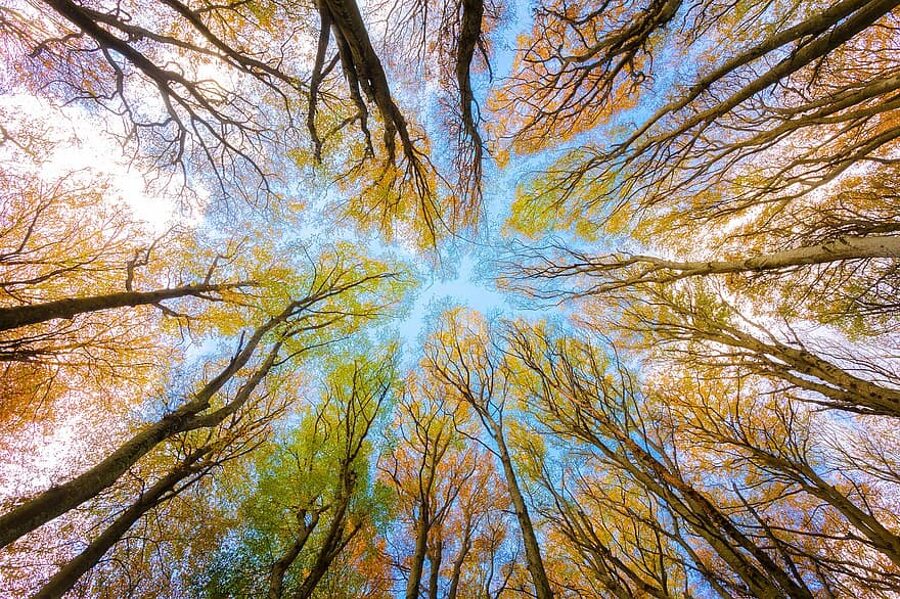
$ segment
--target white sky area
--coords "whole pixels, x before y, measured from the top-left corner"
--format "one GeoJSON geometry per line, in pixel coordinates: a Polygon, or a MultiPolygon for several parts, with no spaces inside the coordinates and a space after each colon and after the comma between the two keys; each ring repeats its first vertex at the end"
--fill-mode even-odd
{"type": "Polygon", "coordinates": [[[73,171],[89,171],[109,180],[113,191],[110,201],[122,201],[131,209],[137,219],[145,222],[154,230],[163,231],[176,214],[176,202],[164,196],[148,194],[142,172],[128,164],[128,159],[115,139],[97,125],[104,121],[75,104],[61,109],[54,107],[44,99],[25,93],[10,95],[0,95],[0,108],[7,114],[13,114],[24,119],[51,125],[49,133],[52,140],[58,142],[49,155],[40,157],[40,168],[38,173],[46,182],[51,182],[73,171]]]}

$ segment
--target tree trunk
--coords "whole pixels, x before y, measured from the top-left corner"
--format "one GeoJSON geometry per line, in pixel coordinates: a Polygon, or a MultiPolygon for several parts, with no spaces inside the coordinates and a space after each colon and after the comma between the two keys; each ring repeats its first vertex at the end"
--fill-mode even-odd
{"type": "MultiPolygon", "coordinates": [[[[360,529],[362,525],[357,525],[346,535],[347,519],[347,512],[352,497],[353,485],[350,470],[345,470],[342,474],[343,486],[334,516],[325,538],[308,575],[304,580],[296,594],[296,599],[308,599],[334,560],[352,539],[360,529]]],[[[349,469],[350,465],[345,463],[344,468],[349,469]]]]}
{"type": "Polygon", "coordinates": [[[676,271],[683,276],[697,276],[746,272],[760,272],[840,261],[876,258],[900,258],[900,236],[890,236],[851,237],[847,236],[818,245],[802,247],[763,255],[725,261],[687,262],[669,261],[647,256],[634,257],[635,262],[643,262],[657,267],[676,271]]]}
{"type": "Polygon", "coordinates": [[[163,497],[168,493],[180,482],[197,471],[197,463],[205,454],[209,453],[209,448],[202,448],[194,452],[178,466],[144,492],[134,504],[127,509],[77,556],[65,564],[35,595],[33,599],[57,599],[70,590],[82,576],[96,565],[99,561],[145,513],[160,503],[163,497]]]}
{"type": "Polygon", "coordinates": [[[242,284],[213,285],[198,284],[172,288],[141,292],[120,292],[88,297],[57,300],[39,304],[0,308],[0,331],[7,330],[56,319],[70,319],[80,314],[124,307],[155,304],[163,300],[214,292],[237,287],[242,284]]]}
{"type": "Polygon", "coordinates": [[[575,255],[575,261],[570,263],[550,264],[524,270],[527,278],[553,278],[585,274],[601,280],[590,287],[590,292],[597,293],[612,291],[647,283],[673,282],[684,278],[741,273],[762,273],[836,262],[880,258],[900,258],[900,236],[884,236],[861,237],[845,236],[829,242],[730,260],[688,261],[669,260],[649,255],[625,256],[615,254],[596,257],[575,255]],[[631,267],[636,272],[628,272],[631,267]]]}
{"type": "Polygon", "coordinates": [[[490,420],[491,432],[497,445],[511,499],[522,534],[527,564],[535,589],[535,596],[539,599],[552,599],[553,593],[544,567],[539,545],[527,507],[526,503],[520,489],[512,461],[505,443],[502,431],[496,423],[490,420]]]}
{"type": "Polygon", "coordinates": [[[394,161],[396,157],[396,147],[395,136],[399,135],[404,154],[411,162],[417,159],[406,121],[393,100],[386,75],[380,60],[372,44],[358,6],[355,0],[321,0],[327,10],[337,34],[347,44],[352,56],[353,64],[344,64],[346,70],[351,71],[368,97],[375,103],[382,117],[384,129],[384,141],[390,161],[394,161]]]}
{"type": "Polygon", "coordinates": [[[420,502],[418,516],[416,523],[416,535],[414,552],[412,556],[410,571],[405,594],[406,599],[418,599],[425,558],[426,557],[429,527],[428,522],[427,507],[424,502],[420,502]]]}
{"type": "MultiPolygon", "coordinates": [[[[868,539],[873,547],[889,558],[894,565],[900,570],[900,537],[889,530],[870,513],[861,509],[844,494],[819,476],[811,467],[802,466],[797,469],[801,476],[794,476],[806,491],[829,504],[842,514],[859,531],[868,539]]],[[[783,471],[787,470],[787,475],[793,475],[792,471],[782,468],[780,461],[774,465],[783,471]]]]}
{"type": "Polygon", "coordinates": [[[624,446],[634,459],[630,459],[612,450],[595,437],[593,444],[617,461],[624,469],[631,472],[676,512],[684,518],[692,528],[712,546],[719,555],[745,582],[757,596],[772,599],[784,596],[801,599],[812,599],[811,593],[796,582],[761,549],[741,532],[726,515],[719,511],[713,503],[687,483],[676,473],[669,470],[614,423],[608,423],[611,435],[624,446]],[[743,549],[762,566],[762,570],[753,565],[738,548],[743,549]]]}
{"type": "Polygon", "coordinates": [[[428,593],[429,599],[438,599],[438,590],[443,549],[443,541],[437,541],[429,552],[429,568],[430,566],[428,593]]]}
{"type": "Polygon", "coordinates": [[[799,387],[816,392],[834,401],[835,407],[866,413],[900,417],[900,390],[889,388],[858,377],[801,347],[797,348],[776,341],[764,342],[751,335],[740,330],[714,321],[706,321],[706,328],[696,330],[696,337],[751,351],[753,358],[760,364],[759,368],[767,374],[781,378],[799,387]]]}
{"type": "Polygon", "coordinates": [[[844,0],[833,5],[793,27],[781,31],[728,61],[692,86],[684,97],[677,99],[661,108],[624,142],[615,149],[611,156],[620,156],[627,152],[636,156],[647,150],[651,144],[671,140],[697,126],[705,126],[761,91],[784,79],[832,51],[885,15],[900,3],[896,0],[844,0]],[[696,99],[712,85],[732,72],[796,40],[800,40],[808,36],[813,40],[787,54],[786,58],[767,70],[725,99],[704,110],[699,110],[688,118],[672,131],[662,133],[640,144],[634,143],[667,114],[683,109],[696,99]],[[830,28],[830,33],[823,35],[830,28]]]}
{"type": "Polygon", "coordinates": [[[460,99],[460,117],[463,129],[471,141],[473,149],[473,171],[476,185],[480,185],[483,150],[483,142],[473,110],[475,103],[475,98],[471,83],[471,65],[475,51],[481,38],[484,9],[483,0],[462,0],[462,14],[459,29],[455,67],[455,71],[460,99]]]}
{"type": "Polygon", "coordinates": [[[314,512],[308,525],[305,521],[305,513],[301,513],[298,519],[300,522],[298,536],[285,552],[271,567],[269,579],[269,588],[268,595],[269,599],[281,599],[283,592],[284,577],[287,571],[297,558],[305,545],[311,534],[317,525],[320,516],[318,512],[314,512]]]}
{"type": "Polygon", "coordinates": [[[462,538],[459,552],[454,560],[450,578],[450,582],[448,592],[447,599],[456,599],[463,565],[471,546],[472,522],[470,517],[467,517],[466,524],[466,529],[462,538]]]}
{"type": "Polygon", "coordinates": [[[243,405],[274,364],[280,345],[276,342],[266,359],[242,385],[230,403],[205,417],[199,414],[209,407],[210,400],[250,359],[264,335],[279,319],[274,319],[258,329],[245,348],[213,379],[198,392],[193,399],[174,412],[139,431],[126,442],[95,466],[66,483],[52,487],[0,517],[0,549],[24,535],[94,497],[111,485],[125,472],[165,439],[177,433],[202,427],[215,426],[243,405]]]}

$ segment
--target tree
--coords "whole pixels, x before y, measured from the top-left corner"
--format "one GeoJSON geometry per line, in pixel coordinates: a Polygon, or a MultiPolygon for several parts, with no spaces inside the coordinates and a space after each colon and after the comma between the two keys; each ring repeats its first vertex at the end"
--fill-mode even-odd
{"type": "Polygon", "coordinates": [[[253,267],[248,265],[238,241],[211,242],[182,228],[154,234],[132,216],[127,207],[106,198],[108,184],[91,172],[71,173],[46,181],[17,167],[3,171],[2,226],[0,233],[0,288],[4,297],[0,303],[0,366],[3,372],[3,397],[0,401],[0,425],[11,440],[29,426],[49,426],[67,398],[76,393],[98,397],[150,386],[164,374],[155,366],[179,356],[175,341],[167,333],[166,328],[199,327],[214,305],[235,305],[250,301],[249,295],[261,291],[250,278],[253,267]]]}
{"type": "Polygon", "coordinates": [[[819,348],[814,338],[804,341],[787,325],[784,336],[741,317],[732,306],[709,290],[699,287],[684,293],[656,292],[628,312],[626,320],[640,336],[651,330],[659,349],[670,348],[678,361],[699,370],[708,367],[730,369],[767,378],[778,388],[799,392],[796,397],[818,404],[858,413],[897,416],[896,376],[892,372],[888,362],[864,352],[853,354],[833,349],[827,341],[820,342],[819,348]]]}
{"type": "Polygon", "coordinates": [[[406,392],[399,402],[399,409],[392,446],[379,460],[379,472],[396,495],[397,510],[402,512],[405,526],[403,533],[414,539],[414,547],[411,554],[405,594],[408,599],[417,599],[420,595],[426,557],[429,563],[428,597],[437,596],[441,565],[443,559],[445,530],[460,495],[468,489],[476,468],[476,456],[473,450],[465,447],[463,439],[456,431],[444,397],[434,395],[425,382],[412,379],[408,383],[406,392]]]}
{"type": "Polygon", "coordinates": [[[443,126],[448,134],[451,151],[453,193],[461,195],[463,200],[461,222],[470,223],[475,221],[483,191],[481,187],[486,148],[482,127],[483,118],[476,92],[475,75],[486,71],[492,76],[491,62],[492,46],[490,35],[500,21],[504,10],[501,3],[476,0],[437,2],[414,0],[397,4],[392,14],[395,18],[388,22],[389,32],[398,39],[408,41],[400,48],[405,65],[414,78],[423,71],[436,79],[441,91],[439,101],[444,114],[443,126]]]}
{"type": "Polygon", "coordinates": [[[62,102],[77,100],[107,111],[119,121],[118,134],[129,149],[154,166],[180,178],[181,191],[191,191],[190,180],[208,180],[222,197],[236,195],[254,202],[274,193],[275,170],[265,154],[270,147],[284,147],[283,128],[292,129],[297,103],[307,92],[303,82],[302,55],[289,42],[299,28],[290,21],[290,7],[274,1],[253,4],[165,1],[149,7],[140,3],[97,5],[70,0],[46,0],[38,10],[24,3],[4,9],[5,32],[26,75],[20,81],[23,85],[62,102]],[[244,90],[240,93],[209,76],[208,68],[237,78],[244,90]],[[260,36],[281,41],[263,49],[255,44],[260,36]]]}
{"type": "Polygon", "coordinates": [[[0,426],[0,595],[340,599],[502,599],[895,597],[900,591],[900,372],[896,353],[900,288],[900,0],[535,0],[527,5],[489,0],[159,0],[9,0],[0,11],[0,426]]]}
{"type": "MultiPolygon", "coordinates": [[[[833,464],[839,463],[839,453],[827,446],[832,442],[825,430],[828,422],[803,406],[777,394],[768,395],[740,381],[736,384],[719,381],[700,385],[682,384],[663,391],[665,404],[673,411],[673,431],[686,436],[684,446],[692,441],[706,453],[721,456],[717,463],[741,473],[738,478],[747,480],[746,494],[760,494],[761,488],[772,487],[760,509],[773,510],[767,504],[790,503],[797,492],[821,502],[819,509],[833,511],[822,531],[814,523],[807,524],[808,529],[790,530],[791,537],[802,537],[806,534],[819,534],[835,543],[828,551],[815,551],[824,563],[830,555],[851,555],[854,551],[840,545],[841,533],[827,528],[843,529],[846,536],[882,554],[881,558],[874,557],[866,569],[853,564],[862,585],[882,586],[894,576],[890,571],[897,568],[900,537],[893,530],[898,529],[890,512],[882,507],[883,499],[870,482],[876,480],[863,460],[848,459],[844,464],[854,463],[861,475],[855,480],[847,478],[833,464]],[[877,563],[886,559],[891,564],[880,571],[877,563]]],[[[787,537],[786,543],[801,543],[787,537]]],[[[855,559],[847,557],[845,562],[853,563],[855,559]]]]}
{"type": "MultiPolygon", "coordinates": [[[[362,11],[353,0],[306,5],[279,1],[222,4],[168,0],[148,8],[138,3],[95,5],[74,0],[47,0],[39,10],[23,2],[4,10],[4,33],[19,71],[14,83],[62,105],[77,101],[98,112],[97,119],[107,118],[109,130],[136,159],[150,184],[166,190],[175,185],[186,202],[202,201],[196,181],[225,203],[239,197],[256,206],[282,200],[297,166],[327,162],[332,175],[353,193],[344,211],[363,225],[389,235],[397,222],[413,224],[423,246],[432,246],[446,234],[475,223],[479,202],[447,193],[431,160],[427,136],[400,108],[362,11]],[[319,30],[306,24],[319,15],[319,30]],[[334,77],[340,64],[343,90],[334,77]],[[372,131],[377,123],[382,132],[374,142],[372,131]],[[371,107],[379,122],[370,119],[371,107]]],[[[481,156],[482,146],[472,109],[475,99],[469,84],[469,67],[481,30],[481,3],[471,3],[464,13],[466,33],[461,36],[458,82],[461,86],[462,136],[472,140],[465,146],[481,156]]],[[[480,165],[470,186],[472,194],[480,193],[480,165]]]]}
{"type": "Polygon", "coordinates": [[[365,564],[358,550],[368,544],[379,519],[377,498],[370,474],[373,448],[372,438],[396,390],[394,357],[390,348],[376,348],[370,357],[344,351],[327,359],[328,376],[319,389],[320,398],[304,408],[300,425],[281,438],[275,439],[258,454],[248,475],[254,479],[238,498],[239,513],[234,524],[238,536],[237,551],[233,553],[221,547],[207,568],[213,575],[205,590],[210,594],[258,593],[269,597],[329,595],[328,578],[336,578],[348,593],[354,588],[360,592],[376,581],[366,580],[365,564]]]}
{"type": "MultiPolygon", "coordinates": [[[[641,405],[635,383],[628,372],[613,363],[613,372],[607,372],[608,360],[593,347],[573,340],[557,343],[540,334],[534,342],[526,332],[515,334],[517,347],[514,351],[535,376],[532,391],[534,399],[542,402],[547,424],[559,433],[586,443],[598,451],[598,458],[626,474],[667,504],[673,515],[680,518],[693,534],[701,538],[739,581],[724,582],[740,593],[758,596],[812,597],[808,583],[797,575],[794,563],[780,564],[781,555],[771,555],[724,512],[711,497],[695,488],[685,477],[674,454],[666,446],[666,437],[656,437],[654,428],[641,412],[641,405]]],[[[704,564],[703,570],[714,570],[711,564],[704,564]]]]}
{"type": "MultiPolygon", "coordinates": [[[[344,550],[364,526],[362,521],[355,521],[349,512],[362,465],[366,465],[362,453],[366,439],[385,399],[392,387],[390,365],[377,365],[355,362],[352,367],[349,389],[336,389],[326,401],[335,401],[341,417],[336,423],[339,453],[338,458],[337,487],[333,492],[331,510],[331,522],[310,569],[296,593],[298,597],[309,597],[339,553],[344,550]]],[[[295,545],[273,566],[270,580],[269,597],[281,597],[281,584],[278,573],[288,556],[297,554],[295,545]]]]}
{"type": "Polygon", "coordinates": [[[199,435],[199,442],[189,438],[180,439],[182,456],[164,475],[143,490],[135,501],[122,512],[76,556],[69,561],[36,593],[35,597],[50,598],[61,597],[75,585],[79,578],[96,565],[105,553],[111,549],[132,526],[149,511],[177,496],[228,461],[239,458],[255,449],[260,443],[260,438],[271,422],[284,409],[283,400],[281,405],[270,405],[259,414],[241,413],[223,424],[220,431],[214,429],[199,435]]]}
{"type": "Polygon", "coordinates": [[[452,391],[452,398],[461,405],[460,417],[468,411],[475,420],[481,423],[483,431],[495,446],[488,449],[499,459],[521,532],[529,571],[538,598],[551,598],[553,591],[543,564],[540,545],[507,443],[504,418],[506,405],[508,380],[502,358],[491,346],[487,325],[476,316],[457,311],[445,314],[443,325],[427,349],[423,368],[452,391]]]}
{"type": "MultiPolygon", "coordinates": [[[[354,147],[348,159],[338,163],[339,179],[352,197],[345,210],[348,215],[368,228],[374,228],[391,237],[398,222],[410,226],[422,247],[434,246],[442,237],[474,224],[479,216],[483,144],[473,111],[475,100],[471,85],[470,70],[476,47],[480,44],[486,62],[487,56],[482,38],[484,7],[481,1],[441,7],[443,16],[437,30],[446,38],[454,57],[455,83],[459,88],[459,100],[447,109],[461,117],[452,120],[458,143],[458,151],[453,166],[464,192],[446,186],[446,177],[439,174],[430,156],[430,144],[423,131],[412,123],[398,104],[389,81],[384,59],[377,51],[362,11],[354,0],[320,2],[316,5],[320,27],[312,76],[307,128],[313,144],[312,159],[322,163],[324,145],[349,125],[356,123],[363,137],[363,145],[354,147]],[[322,135],[317,108],[319,95],[324,95],[326,80],[336,64],[340,64],[350,103],[346,116],[337,120],[322,135]],[[372,104],[380,118],[381,132],[380,143],[374,142],[369,119],[372,104]],[[337,51],[329,59],[328,54],[332,38],[337,51]]],[[[429,4],[413,0],[406,6],[397,5],[397,12],[407,15],[390,25],[398,36],[428,34],[434,30],[428,18],[429,4]]],[[[415,55],[421,50],[409,50],[415,55]]]]}
{"type": "Polygon", "coordinates": [[[725,6],[712,2],[653,2],[635,19],[636,6],[605,2],[542,12],[549,24],[535,27],[534,42],[520,51],[517,74],[496,101],[504,110],[525,116],[521,123],[510,123],[526,151],[540,148],[527,140],[542,138],[541,127],[558,127],[570,135],[598,124],[599,115],[617,114],[632,107],[660,79],[655,70],[667,60],[653,60],[654,48],[696,58],[704,68],[669,86],[670,98],[649,117],[640,117],[635,131],[605,148],[589,142],[568,153],[517,201],[514,218],[527,232],[530,220],[541,217],[549,227],[580,222],[580,234],[606,223],[632,219],[633,213],[678,208],[681,201],[689,202],[692,212],[712,219],[773,202],[791,203],[830,183],[856,164],[879,160],[892,147],[896,136],[889,125],[892,103],[891,62],[869,61],[868,51],[886,41],[884,32],[893,28],[895,3],[845,2],[824,6],[794,4],[769,12],[748,4],[725,18],[725,6]],[[710,36],[718,42],[734,39],[738,50],[723,60],[702,48],[710,36]],[[672,19],[684,25],[665,29],[672,19]],[[787,152],[789,161],[773,161],[787,152]]]}

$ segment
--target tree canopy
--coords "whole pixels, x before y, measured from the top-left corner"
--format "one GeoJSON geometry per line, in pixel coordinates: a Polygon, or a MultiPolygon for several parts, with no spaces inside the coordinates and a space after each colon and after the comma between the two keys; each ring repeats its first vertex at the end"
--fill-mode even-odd
{"type": "Polygon", "coordinates": [[[5,0],[0,3],[0,478],[0,595],[12,597],[152,597],[308,599],[854,598],[900,595],[900,0],[533,0],[526,3],[495,0],[5,0]]]}

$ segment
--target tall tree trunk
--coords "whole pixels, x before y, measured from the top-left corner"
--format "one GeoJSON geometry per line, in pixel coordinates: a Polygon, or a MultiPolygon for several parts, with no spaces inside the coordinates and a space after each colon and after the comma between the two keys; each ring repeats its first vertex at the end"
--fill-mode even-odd
{"type": "Polygon", "coordinates": [[[0,308],[0,331],[6,330],[56,319],[70,319],[80,314],[125,307],[156,304],[163,300],[215,292],[238,287],[242,285],[241,283],[216,285],[200,284],[141,292],[127,291],[87,297],[57,300],[39,304],[0,308]]]}
{"type": "MultiPolygon", "coordinates": [[[[384,141],[390,160],[394,161],[396,157],[396,141],[394,137],[399,136],[404,155],[411,161],[418,161],[406,121],[393,99],[383,66],[371,42],[357,2],[353,0],[321,0],[331,19],[333,30],[347,45],[352,56],[353,64],[344,64],[345,71],[351,71],[364,92],[376,105],[382,117],[384,129],[384,141]]],[[[342,61],[349,57],[342,56],[342,61]]]]}
{"type": "Polygon", "coordinates": [[[832,51],[871,25],[900,4],[897,0],[845,0],[832,5],[795,26],[779,32],[728,61],[692,86],[686,95],[662,107],[623,143],[612,152],[612,156],[621,156],[627,152],[637,157],[655,143],[670,140],[698,126],[704,127],[756,94],[786,78],[832,51]],[[656,135],[639,144],[635,144],[649,129],[666,115],[685,108],[718,81],[739,68],[806,36],[810,36],[812,41],[800,46],[785,58],[736,91],[729,98],[720,100],[705,110],[699,110],[683,121],[673,130],[656,135]]]}
{"type": "Polygon", "coordinates": [[[421,501],[419,507],[418,516],[416,522],[416,534],[414,551],[411,560],[410,571],[405,594],[406,599],[418,599],[425,558],[427,550],[429,526],[428,521],[429,517],[427,513],[428,509],[427,502],[421,501]]]}
{"type": "Polygon", "coordinates": [[[869,540],[871,546],[886,556],[900,571],[900,536],[891,531],[869,512],[857,506],[851,499],[820,476],[808,463],[791,460],[774,454],[743,440],[735,440],[725,437],[722,442],[749,449],[753,456],[768,468],[782,473],[794,481],[806,492],[830,505],[845,517],[850,524],[869,540]]]}
{"type": "Polygon", "coordinates": [[[741,330],[712,320],[705,320],[702,327],[693,330],[696,337],[750,351],[762,372],[785,380],[797,386],[820,394],[832,400],[829,404],[839,408],[857,412],[900,417],[900,390],[881,385],[856,376],[802,347],[793,347],[775,340],[764,342],[741,330]]]}
{"type": "Polygon", "coordinates": [[[299,555],[319,521],[320,515],[319,511],[313,512],[310,523],[305,523],[305,511],[298,514],[299,527],[298,536],[283,554],[272,566],[270,570],[268,595],[269,599],[281,599],[283,592],[284,576],[299,555]]]}
{"type": "Polygon", "coordinates": [[[471,158],[473,178],[473,188],[476,193],[480,192],[484,143],[480,134],[474,110],[476,103],[471,81],[471,65],[476,48],[481,40],[484,9],[483,0],[462,0],[462,13],[459,28],[455,66],[455,70],[460,102],[460,117],[463,130],[471,143],[473,154],[471,158]]]}
{"type": "Polygon", "coordinates": [[[57,599],[70,590],[82,576],[96,565],[99,561],[145,513],[160,503],[164,496],[172,491],[178,483],[198,471],[197,464],[201,458],[209,452],[209,448],[202,448],[195,451],[179,465],[144,492],[133,505],[128,508],[78,555],[65,564],[35,595],[33,599],[57,599]]]}
{"type": "Polygon", "coordinates": [[[471,549],[472,522],[471,516],[467,516],[465,529],[458,554],[454,560],[451,572],[447,599],[456,599],[463,565],[468,554],[471,549]]]}
{"type": "Polygon", "coordinates": [[[342,481],[342,488],[331,524],[310,571],[295,595],[297,599],[308,599],[312,594],[334,560],[358,532],[361,528],[361,524],[356,525],[347,533],[347,516],[355,482],[349,464],[343,464],[342,481]]]}
{"type": "Polygon", "coordinates": [[[597,257],[577,257],[575,262],[566,264],[551,264],[525,270],[528,278],[552,278],[583,274],[604,278],[591,287],[591,292],[606,292],[646,283],[671,282],[685,278],[736,273],[761,273],[836,262],[877,258],[900,258],[900,236],[885,236],[860,237],[846,236],[824,243],[728,260],[692,261],[675,261],[647,255],[627,256],[612,255],[597,257]],[[638,269],[633,274],[626,269],[630,268],[638,269]],[[624,271],[621,279],[617,274],[624,271]]]}
{"type": "Polygon", "coordinates": [[[552,599],[553,595],[549,580],[544,567],[539,544],[533,526],[526,503],[519,486],[516,473],[504,439],[503,432],[497,423],[489,421],[492,435],[497,445],[500,458],[511,499],[522,534],[527,564],[535,589],[536,599],[552,599]]]}
{"type": "Polygon", "coordinates": [[[438,599],[438,591],[440,575],[440,568],[443,555],[443,541],[437,540],[428,552],[430,569],[429,576],[428,595],[430,599],[438,599]]]}
{"type": "Polygon", "coordinates": [[[761,272],[803,266],[829,263],[839,261],[875,258],[900,258],[900,236],[875,236],[859,237],[845,236],[826,243],[775,252],[768,254],[723,261],[691,262],[677,262],[642,256],[636,257],[635,262],[645,262],[651,265],[679,272],[684,276],[693,276],[747,272],[761,272]]]}
{"type": "Polygon", "coordinates": [[[263,337],[280,319],[276,318],[258,329],[240,353],[214,378],[208,383],[184,406],[139,431],[98,464],[64,484],[52,487],[0,517],[0,547],[4,547],[17,539],[94,497],[111,485],[124,473],[161,442],[179,432],[217,425],[246,402],[273,365],[281,344],[276,343],[265,360],[241,386],[232,401],[222,408],[206,415],[199,414],[208,408],[212,397],[249,361],[263,337]]]}
{"type": "Polygon", "coordinates": [[[662,499],[693,528],[694,532],[704,538],[716,552],[744,581],[756,596],[775,599],[784,596],[800,599],[812,599],[810,591],[793,580],[768,554],[745,535],[710,501],[681,478],[679,474],[668,469],[613,422],[605,422],[611,436],[627,450],[631,458],[613,450],[591,433],[592,444],[632,474],[652,492],[662,499]],[[763,569],[758,568],[748,559],[750,555],[763,569]]]}
{"type": "Polygon", "coordinates": [[[618,389],[608,378],[607,372],[591,360],[591,374],[586,374],[574,365],[580,363],[563,353],[555,353],[546,364],[535,360],[529,347],[522,353],[528,365],[544,382],[542,394],[548,411],[570,435],[595,447],[605,459],[633,477],[645,489],[665,502],[670,512],[683,520],[695,535],[702,537],[718,555],[740,578],[754,596],[772,598],[787,596],[800,599],[812,599],[812,594],[801,577],[795,578],[778,563],[709,499],[685,480],[666,455],[664,447],[657,444],[644,433],[644,423],[629,412],[628,403],[632,398],[630,388],[618,389]],[[566,406],[559,405],[558,397],[566,397],[566,406]],[[638,443],[633,436],[640,433],[644,442],[638,443]]]}
{"type": "Polygon", "coordinates": [[[900,571],[900,536],[892,532],[879,522],[874,516],[858,507],[845,495],[826,482],[813,472],[811,478],[813,485],[805,487],[811,494],[827,502],[845,516],[849,522],[861,532],[871,543],[873,547],[889,558],[896,568],[900,571]]]}

